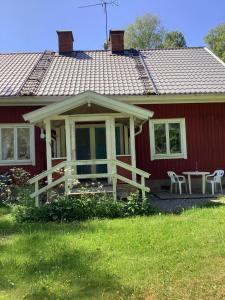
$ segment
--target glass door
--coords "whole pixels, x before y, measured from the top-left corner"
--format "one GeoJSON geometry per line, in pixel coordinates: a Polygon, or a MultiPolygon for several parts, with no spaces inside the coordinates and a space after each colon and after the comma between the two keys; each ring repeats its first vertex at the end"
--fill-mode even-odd
{"type": "MultiPolygon", "coordinates": [[[[94,134],[95,136],[95,149],[96,159],[105,159],[107,158],[106,143],[106,131],[105,127],[96,127],[95,130],[94,134]]],[[[107,165],[103,164],[105,165],[97,165],[96,168],[96,173],[107,173],[107,165]]]]}
{"type": "MultiPolygon", "coordinates": [[[[104,124],[89,124],[85,125],[77,125],[76,130],[76,138],[75,136],[76,144],[76,160],[86,160],[103,159],[107,159],[106,135],[106,129],[104,124]]],[[[95,165],[77,166],[77,174],[107,173],[107,163],[102,165],[95,165]]],[[[116,139],[116,154],[119,155],[122,153],[122,143],[123,139],[122,139],[120,127],[117,126],[115,131],[116,139]]]]}
{"type": "MultiPolygon", "coordinates": [[[[90,160],[91,158],[91,153],[90,134],[90,128],[76,128],[76,159],[79,160],[90,160]]],[[[77,173],[80,174],[90,174],[91,172],[91,166],[89,165],[85,165],[87,166],[77,166],[77,173]]]]}

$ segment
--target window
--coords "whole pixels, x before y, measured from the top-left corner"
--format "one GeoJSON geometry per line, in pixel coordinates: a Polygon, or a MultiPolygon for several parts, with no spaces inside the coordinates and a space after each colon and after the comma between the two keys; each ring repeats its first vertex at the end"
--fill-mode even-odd
{"type": "Polygon", "coordinates": [[[18,125],[2,125],[1,123],[0,128],[0,164],[34,164],[34,127],[32,126],[20,124],[18,125]]]}
{"type": "Polygon", "coordinates": [[[151,155],[151,160],[160,159],[187,158],[186,144],[186,140],[185,119],[160,119],[156,120],[150,120],[150,133],[151,155]]]}

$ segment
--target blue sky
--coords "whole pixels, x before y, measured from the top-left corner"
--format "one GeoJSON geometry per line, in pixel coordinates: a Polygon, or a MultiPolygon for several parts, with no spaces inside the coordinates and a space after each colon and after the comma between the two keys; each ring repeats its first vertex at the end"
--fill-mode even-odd
{"type": "MultiPolygon", "coordinates": [[[[73,31],[75,39],[74,48],[78,50],[95,49],[101,49],[105,39],[104,20],[103,12],[100,6],[92,8],[80,9],[77,6],[95,3],[99,0],[0,0],[0,52],[40,51],[45,50],[57,50],[57,39],[56,30],[69,29],[73,31]]],[[[179,30],[184,33],[188,46],[199,46],[204,45],[203,38],[211,28],[225,22],[225,0],[123,0],[119,0],[119,7],[109,7],[109,27],[115,29],[124,29],[128,25],[134,21],[137,16],[142,15],[147,12],[151,12],[159,17],[166,28],[170,30],[179,30]]]]}

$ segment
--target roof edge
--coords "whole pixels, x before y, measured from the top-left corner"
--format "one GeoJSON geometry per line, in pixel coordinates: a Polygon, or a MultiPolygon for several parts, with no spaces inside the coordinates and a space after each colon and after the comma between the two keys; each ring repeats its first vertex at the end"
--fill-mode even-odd
{"type": "Polygon", "coordinates": [[[214,53],[207,47],[204,47],[205,50],[209,53],[218,61],[225,67],[225,62],[224,62],[214,53]]]}

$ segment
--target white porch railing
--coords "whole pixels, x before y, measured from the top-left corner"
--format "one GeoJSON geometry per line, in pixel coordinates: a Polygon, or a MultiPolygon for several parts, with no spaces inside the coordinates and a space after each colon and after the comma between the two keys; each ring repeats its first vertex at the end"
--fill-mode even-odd
{"type": "Polygon", "coordinates": [[[64,182],[65,186],[65,193],[69,194],[71,189],[73,185],[73,180],[86,179],[107,178],[111,180],[113,188],[113,195],[115,202],[117,198],[117,181],[119,180],[128,184],[142,191],[142,198],[145,199],[145,193],[151,190],[146,186],[145,179],[149,178],[150,174],[144,171],[132,166],[118,160],[98,159],[100,160],[91,160],[69,161],[64,161],[58,164],[50,169],[45,171],[29,180],[29,183],[35,185],[35,191],[31,195],[32,198],[35,198],[35,205],[39,207],[39,196],[45,192],[64,182]],[[106,164],[111,166],[111,173],[87,174],[75,174],[74,170],[76,170],[77,166],[98,165],[104,165],[106,164]],[[135,181],[118,174],[117,167],[121,167],[121,168],[131,172],[141,177],[141,183],[135,181]],[[49,176],[53,176],[51,175],[59,171],[63,174],[60,178],[54,180],[54,178],[43,187],[39,188],[39,181],[49,176]]]}

